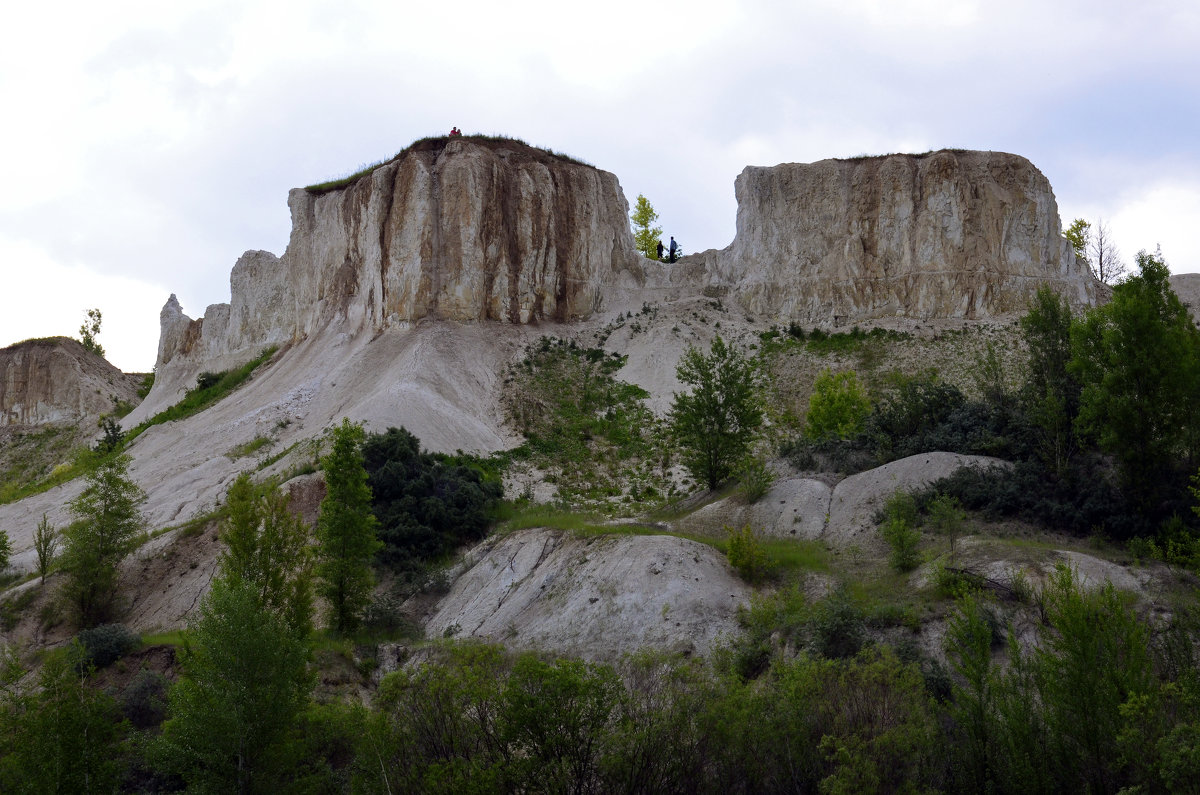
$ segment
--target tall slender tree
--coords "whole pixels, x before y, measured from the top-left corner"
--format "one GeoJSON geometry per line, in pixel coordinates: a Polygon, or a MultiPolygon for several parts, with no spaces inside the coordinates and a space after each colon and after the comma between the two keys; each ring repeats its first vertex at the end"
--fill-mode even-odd
{"type": "Polygon", "coordinates": [[[362,426],[345,419],[330,431],[331,451],[322,461],[327,493],[321,504],[317,533],[320,542],[318,572],[320,593],[327,602],[331,628],[340,633],[352,631],[359,625],[362,613],[369,602],[374,582],[371,561],[381,545],[376,536],[376,520],[371,511],[371,494],[361,448],[365,435],[362,426]]]}
{"type": "Polygon", "coordinates": [[[94,626],[107,618],[116,595],[119,564],[136,545],[144,524],[139,507],[146,495],[129,477],[130,457],[124,454],[109,459],[87,477],[87,485],[78,497],[70,503],[70,511],[75,520],[64,530],[64,545],[61,566],[68,576],[63,587],[64,596],[76,611],[81,627],[94,626]]]}
{"type": "Polygon", "coordinates": [[[636,200],[634,209],[631,216],[634,232],[635,248],[646,257],[652,259],[658,259],[657,247],[662,235],[662,227],[652,226],[659,216],[644,195],[639,194],[636,200]]]}
{"type": "Polygon", "coordinates": [[[264,608],[278,615],[298,637],[304,638],[312,628],[312,587],[314,560],[308,529],[301,518],[290,511],[288,498],[270,481],[262,485],[254,484],[247,473],[242,473],[230,487],[226,501],[228,514],[221,526],[221,537],[227,547],[220,557],[220,576],[231,582],[246,582],[253,588],[264,608]]]}

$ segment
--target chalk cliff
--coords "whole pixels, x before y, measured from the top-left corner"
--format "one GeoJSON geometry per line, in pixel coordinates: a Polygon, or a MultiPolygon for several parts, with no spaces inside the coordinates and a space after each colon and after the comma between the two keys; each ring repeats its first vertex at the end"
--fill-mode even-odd
{"type": "Polygon", "coordinates": [[[177,392],[204,361],[223,368],[268,346],[296,341],[321,328],[334,327],[340,332],[376,331],[428,318],[470,322],[491,320],[517,324],[586,319],[599,305],[603,285],[620,281],[635,284],[644,279],[628,222],[628,207],[615,175],[515,141],[474,138],[423,140],[348,185],[329,190],[294,189],[289,196],[293,227],[287,250],[279,259],[267,251],[246,252],[231,273],[231,303],[209,306],[201,320],[186,318],[174,296],[164,308],[157,367],[161,388],[177,392]]]}
{"type": "Polygon", "coordinates": [[[982,319],[1022,311],[1039,285],[1049,284],[1077,305],[1095,304],[1097,284],[1062,237],[1056,201],[1047,178],[1024,157],[998,152],[944,150],[921,155],[898,155],[745,168],[735,183],[738,208],[736,237],[729,247],[699,254],[687,266],[706,275],[709,289],[733,294],[748,311],[778,320],[808,324],[841,325],[886,317],[982,319]]]}
{"type": "Polygon", "coordinates": [[[102,414],[113,410],[116,401],[121,400],[134,404],[138,402],[136,377],[125,374],[101,357],[89,352],[76,340],[64,336],[26,341],[0,349],[0,426],[32,426],[61,422],[90,424],[102,414]]]}

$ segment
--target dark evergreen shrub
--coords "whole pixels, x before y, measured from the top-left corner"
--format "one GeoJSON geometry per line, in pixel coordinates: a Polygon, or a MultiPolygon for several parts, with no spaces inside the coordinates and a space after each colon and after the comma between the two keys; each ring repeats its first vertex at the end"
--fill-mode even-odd
{"type": "Polygon", "coordinates": [[[127,627],[121,624],[105,624],[80,632],[77,637],[84,651],[83,665],[92,664],[97,669],[105,668],[138,646],[140,638],[127,627]]]}
{"type": "Polygon", "coordinates": [[[381,564],[398,569],[420,568],[424,563],[444,557],[460,545],[480,540],[486,535],[493,506],[502,495],[502,488],[497,478],[454,457],[422,451],[418,439],[404,428],[389,428],[384,434],[368,434],[363,445],[363,453],[373,498],[373,510],[379,522],[378,537],[385,545],[379,554],[381,564]]]}

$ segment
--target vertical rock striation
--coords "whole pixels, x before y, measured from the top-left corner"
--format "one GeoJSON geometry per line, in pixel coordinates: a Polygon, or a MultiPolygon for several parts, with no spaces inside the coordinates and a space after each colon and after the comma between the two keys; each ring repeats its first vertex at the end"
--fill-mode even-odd
{"type": "Polygon", "coordinates": [[[736,240],[726,249],[699,254],[712,286],[731,292],[752,312],[784,321],[836,325],[886,317],[981,319],[1021,311],[1040,284],[1049,284],[1077,305],[1095,304],[1098,286],[1062,236],[1055,198],[1046,177],[1025,158],[1005,153],[945,150],[922,155],[900,155],[746,168],[736,180],[738,207],[736,240]]]}
{"type": "Polygon", "coordinates": [[[21,342],[0,350],[0,426],[34,426],[57,422],[87,423],[112,410],[118,401],[138,403],[136,378],[123,373],[100,356],[89,352],[76,340],[64,336],[21,342]]]}
{"type": "Polygon", "coordinates": [[[520,324],[585,319],[600,305],[603,286],[619,278],[636,282],[644,279],[628,222],[628,207],[615,175],[509,140],[459,138],[423,140],[346,186],[326,191],[295,189],[288,195],[293,227],[287,250],[281,258],[264,251],[246,252],[232,269],[230,303],[210,306],[201,320],[186,318],[173,295],[163,310],[157,373],[163,388],[176,393],[202,365],[212,370],[250,357],[265,347],[295,341],[327,326],[351,334],[432,318],[469,322],[489,320],[520,324]]]}

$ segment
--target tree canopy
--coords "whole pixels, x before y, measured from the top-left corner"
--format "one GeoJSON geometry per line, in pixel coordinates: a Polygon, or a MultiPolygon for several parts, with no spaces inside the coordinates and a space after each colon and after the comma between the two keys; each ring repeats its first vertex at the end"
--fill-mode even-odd
{"type": "Polygon", "coordinates": [[[730,475],[737,464],[749,451],[763,418],[759,385],[755,365],[740,352],[717,335],[707,355],[690,345],[678,364],[676,372],[680,381],[691,387],[691,391],[675,394],[670,415],[674,435],[683,448],[683,463],[696,479],[714,489],[730,475]]]}

